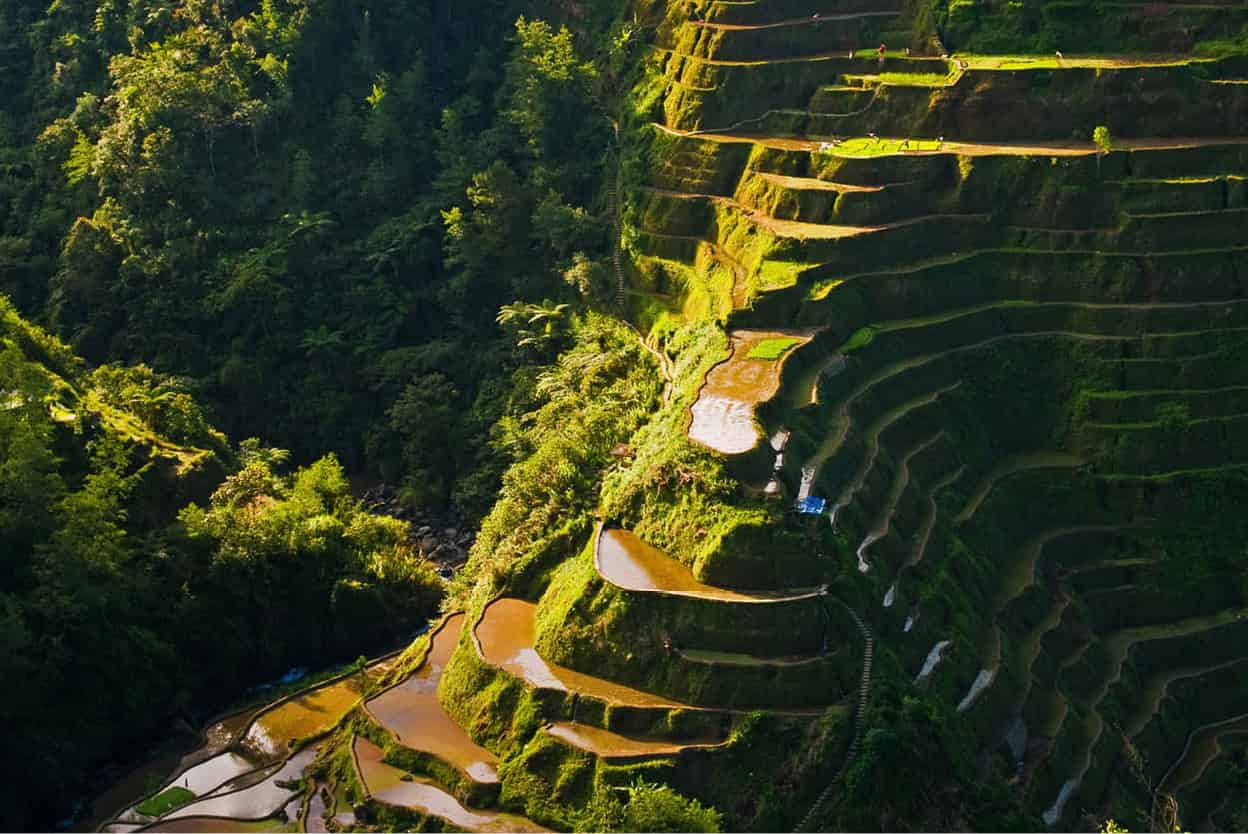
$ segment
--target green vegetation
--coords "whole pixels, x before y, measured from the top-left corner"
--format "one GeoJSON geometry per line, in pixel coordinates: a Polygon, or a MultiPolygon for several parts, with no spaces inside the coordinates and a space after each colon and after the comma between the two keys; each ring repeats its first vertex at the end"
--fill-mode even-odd
{"type": "MultiPolygon", "coordinates": [[[[408,636],[438,609],[471,624],[500,596],[533,602],[534,649],[548,661],[603,680],[572,694],[490,666],[465,632],[437,683],[444,710],[498,758],[498,782],[481,782],[400,742],[357,709],[332,728],[300,787],[324,786],[331,813],[352,811],[360,828],[443,829],[445,821],[367,797],[350,754],[354,737],[371,738],[394,768],[427,776],[466,801],[562,830],[994,829],[1173,827],[1158,807],[1226,829],[1245,819],[1243,751],[1232,744],[1173,799],[1153,795],[1194,729],[1248,711],[1236,661],[1242,659],[1248,390],[1243,105],[1248,14],[1239,4],[921,0],[895,16],[846,14],[812,22],[801,3],[487,3],[449,9],[424,0],[55,0],[0,0],[0,671],[6,744],[0,799],[8,828],[52,828],[91,791],[90,777],[151,746],[295,665],[336,666],[408,636]],[[621,524],[688,567],[700,582],[756,592],[732,601],[617,588],[596,572],[591,537],[598,524],[621,524]],[[395,484],[401,503],[477,533],[468,561],[446,588],[419,549],[429,530],[362,510],[350,486],[395,484]],[[811,333],[760,342],[748,358],[790,362],[777,395],[747,414],[702,386],[743,330],[811,333]],[[546,730],[565,721],[699,750],[627,759],[596,756],[546,730]],[[728,456],[688,440],[692,414],[755,432],[756,446],[728,456]],[[609,681],[698,707],[605,699],[609,681]],[[797,494],[828,498],[833,523],[792,512],[797,494]],[[1079,784],[1052,825],[1041,817],[1075,776],[1079,784]],[[758,591],[813,589],[781,602],[758,591]],[[947,651],[916,680],[934,644],[947,651]],[[1224,666],[1185,670],[1197,656],[1224,666]]],[[[428,653],[421,638],[376,682],[397,685],[428,653]]],[[[192,798],[175,786],[143,805],[161,811],[192,798]]]]}
{"type": "Polygon", "coordinates": [[[1051,53],[1059,49],[1069,54],[1105,52],[1171,53],[1191,49],[1211,54],[1220,51],[1216,44],[1239,44],[1242,54],[1244,18],[1234,6],[1211,4],[1160,4],[1143,19],[1150,25],[1140,26],[1138,10],[1111,0],[1063,0],[1049,3],[1031,2],[996,4],[970,0],[934,0],[926,17],[929,27],[940,34],[950,48],[970,52],[1023,53],[1051,53]]]}
{"type": "Polygon", "coordinates": [[[181,786],[173,786],[148,799],[136,807],[138,813],[149,816],[159,817],[189,802],[195,798],[195,793],[181,786]]]}
{"type": "MultiPolygon", "coordinates": [[[[489,445],[490,426],[507,410],[511,374],[532,360],[550,361],[558,343],[521,344],[491,324],[500,307],[518,298],[572,300],[607,297],[607,225],[599,185],[612,128],[590,102],[603,77],[566,28],[520,16],[524,4],[503,0],[465,15],[449,15],[422,1],[316,3],[193,2],[177,12],[149,0],[120,6],[86,0],[47,4],[8,0],[0,6],[6,66],[0,101],[0,286],[24,314],[50,325],[90,362],[142,363],[176,377],[231,437],[261,435],[305,464],[334,449],[351,472],[403,483],[407,500],[438,506],[453,501],[478,518],[489,508],[505,461],[489,445]]],[[[605,27],[615,7],[590,4],[582,31],[605,27]]]]}
{"type": "Polygon", "coordinates": [[[169,723],[191,710],[216,710],[249,687],[297,665],[346,658],[407,632],[435,610],[442,591],[436,575],[408,543],[404,524],[363,512],[351,498],[343,470],[331,455],[288,476],[273,471],[285,454],[250,440],[230,450],[176,383],[145,368],[100,367],[89,373],[62,343],[22,319],[6,304],[0,307],[0,459],[0,548],[3,552],[3,675],[24,682],[0,695],[0,713],[13,728],[5,757],[5,800],[15,821],[62,802],[62,791],[78,791],[102,758],[157,738],[167,739],[169,723]]]}
{"type": "Polygon", "coordinates": [[[869,345],[875,337],[876,333],[876,328],[869,326],[857,329],[838,349],[843,353],[848,353],[869,345]]]}
{"type": "Polygon", "coordinates": [[[1102,125],[1095,128],[1092,135],[1092,141],[1096,146],[1099,154],[1108,154],[1113,148],[1113,140],[1108,128],[1102,125]]]}
{"type": "Polygon", "coordinates": [[[649,832],[720,832],[721,815],[713,809],[707,808],[700,803],[682,796],[669,787],[650,783],[640,777],[628,787],[625,802],[621,803],[610,790],[596,794],[590,805],[584,828],[577,830],[592,831],[649,832]]]}
{"type": "Polygon", "coordinates": [[[777,361],[794,346],[802,341],[800,338],[785,337],[766,339],[753,346],[747,355],[747,359],[756,359],[770,361],[777,361]]]}
{"type": "MultiPolygon", "coordinates": [[[[11,731],[1,795],[7,828],[49,827],[85,797],[88,775],[161,739],[179,717],[191,723],[295,665],[322,667],[410,633],[439,603],[441,582],[409,544],[407,525],[359,511],[346,478],[395,483],[405,504],[454,510],[472,524],[492,507],[508,464],[531,458],[529,483],[501,486],[526,513],[574,502],[657,394],[657,374],[631,335],[609,322],[585,327],[585,308],[611,298],[609,216],[601,180],[614,133],[599,104],[625,70],[632,37],[610,29],[621,10],[611,2],[584,3],[569,14],[506,0],[449,12],[423,0],[187,3],[0,0],[0,300],[4,339],[0,375],[1,671],[27,683],[0,696],[0,716],[11,731]],[[560,420],[583,397],[602,396],[601,420],[559,441],[560,420]],[[562,487],[549,481],[551,461],[583,471],[562,487]],[[584,347],[562,376],[550,371],[579,338],[584,347]],[[527,414],[557,401],[535,430],[527,414]],[[615,357],[604,364],[594,351],[610,341],[615,357]],[[26,322],[38,320],[67,344],[26,322]]],[[[496,535],[523,538],[532,526],[498,524],[496,535]]]]}

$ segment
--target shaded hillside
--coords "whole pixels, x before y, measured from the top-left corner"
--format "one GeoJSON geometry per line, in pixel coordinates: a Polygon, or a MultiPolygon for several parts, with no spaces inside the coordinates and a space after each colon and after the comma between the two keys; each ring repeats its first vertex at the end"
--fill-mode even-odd
{"type": "Polygon", "coordinates": [[[0,297],[0,606],[0,672],[10,684],[0,695],[0,721],[6,729],[4,825],[14,830],[47,828],[82,802],[101,769],[156,742],[171,743],[183,732],[175,728],[239,697],[244,689],[295,666],[349,660],[361,650],[410,632],[435,606],[441,591],[434,571],[408,546],[402,524],[362,513],[351,498],[341,468],[331,456],[286,478],[269,469],[282,455],[248,441],[235,453],[205,422],[197,404],[172,381],[142,367],[89,369],[54,337],[26,322],[0,297]]]}

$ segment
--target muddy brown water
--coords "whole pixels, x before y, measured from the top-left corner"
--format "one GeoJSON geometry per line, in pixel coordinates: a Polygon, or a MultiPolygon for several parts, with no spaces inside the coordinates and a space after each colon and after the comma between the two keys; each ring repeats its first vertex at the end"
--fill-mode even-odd
{"type": "Polygon", "coordinates": [[[464,621],[464,615],[452,616],[433,637],[431,648],[424,664],[400,684],[366,703],[365,707],[378,723],[393,733],[402,744],[413,749],[429,753],[456,766],[477,782],[490,783],[498,781],[496,756],[473,741],[461,727],[452,720],[438,702],[436,691],[441,675],[457,643],[464,621]]]}
{"type": "Polygon", "coordinates": [[[742,331],[731,333],[731,352],[729,358],[711,369],[692,407],[688,435],[690,439],[725,454],[740,454],[754,447],[760,438],[754,419],[754,408],[759,403],[769,400],[778,390],[784,361],[810,338],[809,334],[773,331],[742,331]],[[798,338],[799,342],[777,360],[749,359],[748,354],[753,348],[767,339],[798,338]]]}
{"type": "Polygon", "coordinates": [[[354,707],[373,680],[386,672],[398,660],[396,656],[372,664],[363,672],[346,677],[332,684],[314,689],[260,715],[251,726],[244,741],[245,746],[263,758],[279,758],[285,755],[292,741],[316,736],[328,730],[354,707]]]}
{"type": "Polygon", "coordinates": [[[534,686],[588,695],[617,704],[646,707],[689,708],[688,704],[683,704],[606,680],[588,675],[548,662],[539,655],[534,647],[534,618],[536,605],[523,600],[504,598],[492,602],[486,609],[474,635],[483,659],[534,686]]]}
{"type": "Polygon", "coordinates": [[[464,807],[457,799],[429,780],[411,775],[382,761],[384,753],[379,747],[366,739],[358,737],[354,741],[354,752],[360,778],[370,795],[379,801],[439,817],[460,829],[471,832],[544,832],[548,830],[523,817],[489,811],[475,811],[464,807]]]}
{"type": "Polygon", "coordinates": [[[705,749],[719,746],[724,741],[714,739],[680,744],[665,740],[623,736],[594,726],[573,722],[556,722],[544,728],[546,733],[575,747],[605,758],[624,758],[673,755],[689,749],[705,749]]]}
{"type": "Polygon", "coordinates": [[[790,594],[744,593],[708,585],[698,581],[688,567],[660,550],[650,545],[628,530],[616,528],[602,531],[598,539],[595,556],[596,567],[601,575],[614,585],[629,590],[667,593],[725,602],[762,603],[800,599],[814,595],[818,591],[809,591],[790,594]]]}

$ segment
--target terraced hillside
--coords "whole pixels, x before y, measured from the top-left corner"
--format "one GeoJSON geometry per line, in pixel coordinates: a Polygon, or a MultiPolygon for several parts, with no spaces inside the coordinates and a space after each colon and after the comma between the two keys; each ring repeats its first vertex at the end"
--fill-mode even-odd
{"type": "MultiPolygon", "coordinates": [[[[651,122],[639,141],[625,237],[635,258],[634,313],[648,318],[716,316],[729,334],[770,330],[809,334],[783,361],[779,389],[758,406],[754,446],[721,450],[740,488],[727,502],[735,513],[770,512],[766,524],[741,522],[707,540],[658,500],[607,503],[612,515],[708,579],[757,588],[823,582],[869,623],[887,680],[950,706],[957,726],[980,745],[979,776],[999,779],[1026,816],[1051,827],[1082,829],[1112,815],[1142,826],[1163,824],[1176,806],[1182,824],[1233,824],[1222,786],[1238,772],[1247,690],[1239,632],[1248,609],[1233,508],[1244,493],[1245,274],[1248,263],[1248,64],[1241,55],[1201,48],[1200,38],[1226,36],[1244,23],[1238,4],[1189,5],[1134,18],[1117,31],[1103,15],[1084,34],[1093,49],[1036,55],[974,53],[993,11],[944,30],[944,44],[903,8],[871,3],[714,3],[665,18],[633,104],[651,122]],[[822,498],[798,518],[784,509],[809,497],[822,498]],[[1190,39],[1174,36],[1180,16],[1190,39]]],[[[812,827],[846,822],[833,787],[804,822],[812,827]]],[[[895,720],[867,701],[863,728],[895,720]]]]}
{"type": "MultiPolygon", "coordinates": [[[[638,21],[656,23],[620,120],[618,282],[627,315],[666,381],[662,404],[628,443],[618,444],[585,514],[551,520],[509,564],[474,550],[478,581],[443,624],[401,656],[342,680],[317,710],[282,704],[237,735],[229,783],[214,769],[194,802],[158,818],[126,809],[111,829],[176,830],[204,814],[240,830],[282,807],[308,831],[369,825],[531,830],[641,826],[612,800],[661,782],[717,808],[730,830],[1093,828],[1112,817],[1135,829],[1242,825],[1248,710],[1248,590],[1243,549],[1248,473],[1248,58],[1231,48],[1202,49],[1246,22],[1240,3],[1117,4],[1064,29],[1058,3],[1042,13],[1065,38],[1050,54],[1021,53],[1037,6],[963,4],[940,23],[904,4],[862,0],[723,0],[636,7],[638,21]],[[278,783],[302,770],[303,799],[278,783]]],[[[200,776],[209,752],[168,785],[200,776]]]]}

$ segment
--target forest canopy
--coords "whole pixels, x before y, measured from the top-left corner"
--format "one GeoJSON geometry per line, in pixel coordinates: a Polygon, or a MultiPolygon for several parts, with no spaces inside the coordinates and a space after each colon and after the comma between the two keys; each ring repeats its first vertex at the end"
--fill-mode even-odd
{"type": "Polygon", "coordinates": [[[609,218],[600,180],[613,152],[613,129],[598,100],[612,80],[597,44],[618,10],[606,4],[550,6],[483,0],[468,9],[416,0],[0,0],[0,576],[0,674],[27,683],[0,695],[0,718],[7,729],[4,800],[12,827],[49,826],[83,794],[89,774],[162,736],[174,718],[199,718],[296,664],[323,668],[411,633],[438,606],[442,584],[399,520],[370,514],[352,497],[351,480],[395,483],[405,502],[479,519],[495,501],[505,467],[531,450],[505,427],[548,397],[534,387],[544,368],[575,340],[574,309],[608,298],[609,218]]]}

